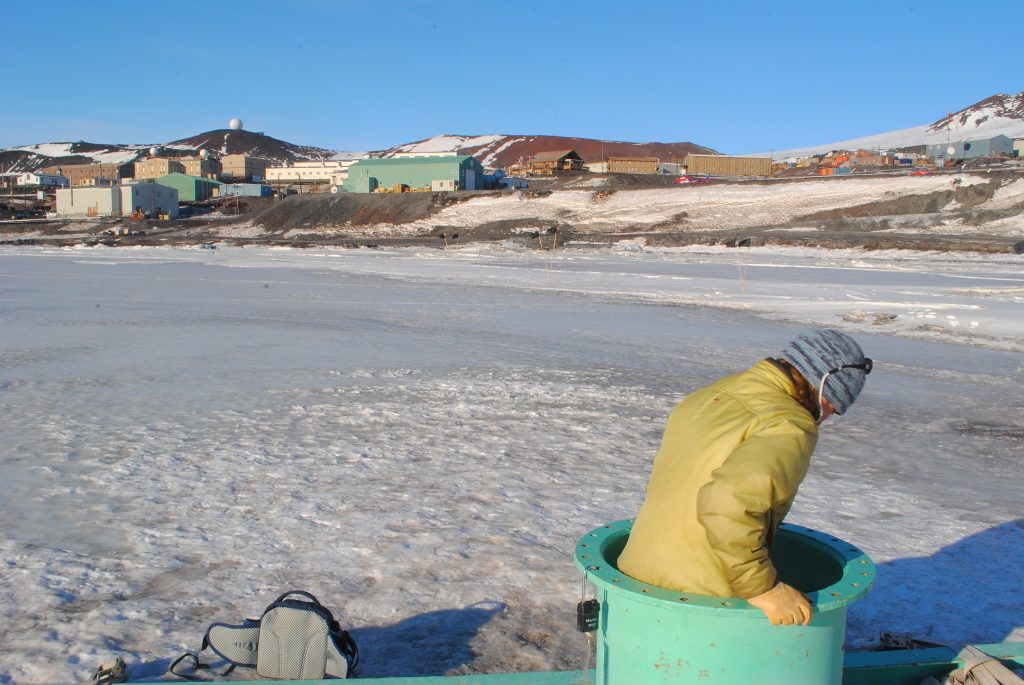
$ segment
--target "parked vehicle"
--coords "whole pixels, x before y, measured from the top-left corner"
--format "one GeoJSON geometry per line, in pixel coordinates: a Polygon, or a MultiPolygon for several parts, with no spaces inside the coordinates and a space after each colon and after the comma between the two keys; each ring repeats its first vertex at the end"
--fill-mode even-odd
{"type": "Polygon", "coordinates": [[[677,177],[673,182],[676,185],[689,185],[694,184],[707,183],[710,181],[710,177],[705,174],[700,174],[698,175],[685,175],[677,177]]]}
{"type": "Polygon", "coordinates": [[[912,176],[930,176],[934,173],[928,169],[918,169],[909,174],[912,176]]]}

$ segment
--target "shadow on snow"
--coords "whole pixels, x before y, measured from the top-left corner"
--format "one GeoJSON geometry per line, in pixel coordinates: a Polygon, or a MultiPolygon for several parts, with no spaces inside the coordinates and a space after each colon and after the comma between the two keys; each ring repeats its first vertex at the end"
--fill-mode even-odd
{"type": "Polygon", "coordinates": [[[848,633],[877,636],[880,631],[910,632],[917,639],[958,647],[971,643],[992,643],[1004,641],[1017,629],[1024,626],[1024,586],[1021,582],[1021,572],[1024,567],[1024,518],[1019,518],[966,537],[942,548],[929,556],[895,559],[879,564],[876,584],[866,599],[850,607],[848,633]]]}

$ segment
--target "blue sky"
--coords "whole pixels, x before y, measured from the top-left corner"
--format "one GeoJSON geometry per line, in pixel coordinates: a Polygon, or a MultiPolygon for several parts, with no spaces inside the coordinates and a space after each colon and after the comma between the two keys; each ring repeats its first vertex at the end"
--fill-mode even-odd
{"type": "Polygon", "coordinates": [[[0,147],[59,141],[162,143],[224,126],[233,115],[242,118],[247,128],[292,142],[341,150],[379,149],[440,134],[550,134],[633,141],[696,142],[730,154],[811,145],[928,123],[995,93],[1024,91],[1020,30],[1024,23],[1024,2],[948,2],[944,0],[830,2],[591,1],[447,2],[443,0],[248,0],[244,2],[82,1],[57,0],[49,4],[9,3],[2,12],[5,26],[25,29],[4,32],[7,84],[0,98],[0,147]]]}

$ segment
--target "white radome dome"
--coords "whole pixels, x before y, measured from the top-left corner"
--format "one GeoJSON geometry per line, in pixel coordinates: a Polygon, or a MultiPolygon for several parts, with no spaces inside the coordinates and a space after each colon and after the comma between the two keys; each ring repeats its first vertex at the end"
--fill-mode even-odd
{"type": "Polygon", "coordinates": [[[229,128],[233,130],[241,130],[243,126],[242,120],[236,117],[229,120],[229,128]]]}
{"type": "Polygon", "coordinates": [[[205,149],[203,149],[199,151],[199,157],[204,160],[208,159],[210,155],[209,151],[205,149]]]}
{"type": "Polygon", "coordinates": [[[149,148],[149,154],[154,157],[158,155],[159,151],[159,148],[155,146],[149,148]]]}

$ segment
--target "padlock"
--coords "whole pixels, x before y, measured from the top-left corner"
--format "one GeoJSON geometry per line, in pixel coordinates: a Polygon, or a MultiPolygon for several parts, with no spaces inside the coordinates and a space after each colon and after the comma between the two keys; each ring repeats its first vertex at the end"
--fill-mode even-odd
{"type": "Polygon", "coordinates": [[[597,599],[591,599],[579,602],[577,606],[577,629],[584,633],[596,631],[598,627],[599,621],[600,605],[597,599]]]}

